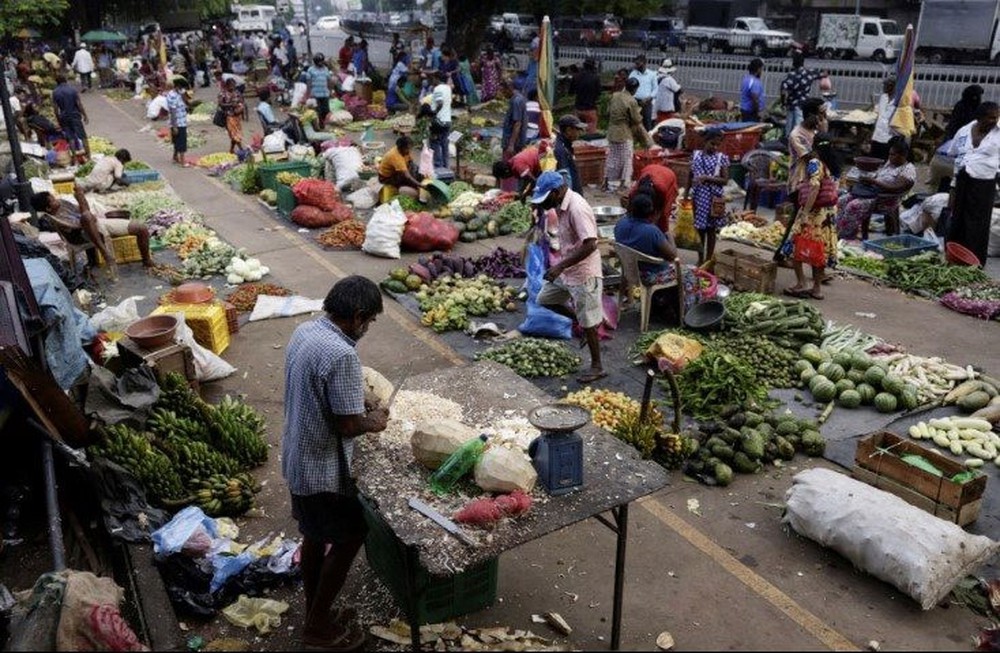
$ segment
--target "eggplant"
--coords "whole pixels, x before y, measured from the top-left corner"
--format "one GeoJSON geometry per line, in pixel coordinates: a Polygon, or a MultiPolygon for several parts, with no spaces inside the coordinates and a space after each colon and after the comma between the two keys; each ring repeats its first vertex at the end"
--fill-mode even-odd
{"type": "Polygon", "coordinates": [[[470,261],[466,261],[463,267],[463,276],[470,278],[475,276],[476,272],[474,264],[470,261]]]}
{"type": "Polygon", "coordinates": [[[430,283],[434,279],[429,264],[425,265],[418,263],[409,265],[409,272],[418,276],[425,283],[430,283]]]}

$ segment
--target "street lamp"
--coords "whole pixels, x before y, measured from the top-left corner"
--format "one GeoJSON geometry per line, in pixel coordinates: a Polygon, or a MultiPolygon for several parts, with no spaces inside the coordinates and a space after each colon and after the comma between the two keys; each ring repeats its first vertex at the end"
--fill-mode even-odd
{"type": "Polygon", "coordinates": [[[304,30],[304,34],[306,42],[307,57],[307,61],[312,61],[313,55],[311,44],[310,31],[309,4],[309,0],[305,0],[303,3],[304,23],[305,25],[304,30]]]}

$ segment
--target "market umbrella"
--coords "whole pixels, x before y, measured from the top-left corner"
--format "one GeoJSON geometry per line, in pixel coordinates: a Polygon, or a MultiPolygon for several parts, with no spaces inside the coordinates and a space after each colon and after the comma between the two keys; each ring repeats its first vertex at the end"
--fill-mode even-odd
{"type": "Polygon", "coordinates": [[[543,19],[540,34],[540,48],[537,78],[537,85],[538,99],[541,109],[541,115],[539,123],[539,136],[545,138],[551,137],[553,133],[553,122],[552,109],[555,99],[556,70],[553,43],[553,31],[550,19],[546,14],[543,19]]]}
{"type": "Polygon", "coordinates": [[[97,42],[117,42],[126,41],[127,37],[117,32],[104,30],[90,30],[80,37],[82,41],[97,42]]]}
{"type": "Polygon", "coordinates": [[[22,39],[27,39],[36,38],[40,37],[40,33],[36,30],[28,27],[24,27],[14,34],[15,38],[22,39]]]}
{"type": "Polygon", "coordinates": [[[891,127],[900,134],[908,138],[916,132],[913,104],[914,89],[913,85],[916,42],[913,26],[908,24],[905,34],[903,44],[896,68],[895,104],[896,108],[890,122],[891,127]]]}

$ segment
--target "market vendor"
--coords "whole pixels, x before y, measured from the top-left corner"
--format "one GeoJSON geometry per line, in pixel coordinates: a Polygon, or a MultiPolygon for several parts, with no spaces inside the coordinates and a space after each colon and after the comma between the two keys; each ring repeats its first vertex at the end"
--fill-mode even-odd
{"type": "Polygon", "coordinates": [[[654,220],[662,232],[669,233],[669,222],[674,211],[678,192],[678,185],[676,174],[669,168],[661,164],[650,164],[643,168],[639,178],[631,187],[628,197],[629,202],[633,201],[638,193],[648,191],[653,203],[654,220]]]}
{"type": "Polygon", "coordinates": [[[299,325],[292,335],[286,351],[282,471],[291,495],[291,512],[302,534],[301,567],[305,597],[305,616],[301,642],[304,647],[339,651],[360,650],[366,635],[354,622],[348,610],[333,610],[333,604],[343,587],[350,568],[368,533],[350,469],[356,436],[384,431],[388,420],[388,407],[370,405],[366,400],[362,368],[355,346],[383,310],[381,290],[369,279],[354,274],[335,283],[323,302],[324,316],[299,325]]]}
{"type": "Polygon", "coordinates": [[[405,188],[410,188],[416,190],[418,195],[421,187],[422,175],[418,172],[412,159],[412,141],[410,137],[403,135],[396,140],[395,146],[382,157],[378,169],[378,179],[385,186],[390,187],[385,197],[390,198],[405,188]]]}
{"type": "Polygon", "coordinates": [[[582,183],[575,161],[573,143],[580,138],[584,130],[588,129],[588,125],[576,115],[568,114],[561,117],[557,122],[558,130],[555,141],[554,152],[557,170],[569,175],[570,189],[579,194],[583,194],[582,183]]]}
{"type": "Polygon", "coordinates": [[[110,219],[97,215],[92,211],[83,189],[80,185],[76,185],[74,191],[75,204],[67,200],[61,200],[54,194],[47,192],[36,193],[32,196],[31,203],[36,212],[44,213],[55,222],[60,230],[68,233],[72,237],[84,237],[94,244],[115,275],[116,268],[115,258],[110,245],[110,238],[129,235],[135,236],[144,267],[152,267],[153,263],[149,248],[149,232],[146,226],[140,222],[123,219],[110,219]]]}
{"type": "Polygon", "coordinates": [[[920,236],[924,235],[928,230],[935,233],[942,231],[946,234],[946,230],[940,230],[938,226],[949,203],[949,192],[940,192],[927,197],[921,202],[904,211],[900,215],[900,224],[904,231],[920,236]]]}
{"type": "Polygon", "coordinates": [[[512,177],[518,179],[520,184],[518,199],[522,199],[531,193],[535,185],[537,179],[542,173],[542,161],[549,149],[548,141],[542,141],[537,145],[529,145],[523,149],[507,161],[498,161],[493,165],[492,174],[498,181],[512,177]]]}
{"type": "Polygon", "coordinates": [[[83,188],[85,192],[108,192],[117,184],[121,186],[128,186],[130,181],[124,176],[125,170],[124,165],[132,160],[130,153],[127,149],[119,149],[111,156],[105,156],[96,162],[89,175],[76,181],[76,185],[83,188]]]}
{"type": "Polygon", "coordinates": [[[959,130],[954,139],[950,154],[956,157],[956,179],[950,207],[952,218],[947,237],[947,242],[956,242],[973,252],[979,259],[981,265],[985,265],[987,259],[990,227],[993,206],[996,198],[996,180],[1000,170],[1000,129],[997,125],[1000,117],[1000,107],[994,102],[982,102],[975,111],[976,119],[959,130]]]}
{"type": "Polygon", "coordinates": [[[878,169],[874,175],[861,177],[860,182],[854,185],[849,192],[838,200],[836,222],[838,237],[844,239],[856,239],[860,230],[863,239],[867,239],[869,222],[876,207],[889,211],[897,210],[901,197],[912,188],[916,180],[916,168],[908,160],[910,149],[903,138],[896,138],[890,143],[888,161],[878,169]]]}
{"type": "Polygon", "coordinates": [[[608,376],[602,366],[598,328],[604,320],[602,297],[602,275],[601,258],[597,246],[597,226],[593,210],[583,197],[569,188],[564,177],[557,172],[544,172],[538,179],[531,202],[543,210],[554,209],[557,216],[561,258],[544,273],[545,282],[537,296],[537,303],[562,315],[575,319],[584,332],[591,358],[591,368],[576,380],[582,384],[588,384],[608,376]],[[571,310],[568,305],[571,300],[573,305],[571,310]]]}
{"type": "Polygon", "coordinates": [[[306,139],[311,143],[330,141],[338,139],[337,135],[332,132],[324,131],[321,125],[319,115],[316,108],[316,103],[311,97],[306,104],[306,108],[299,116],[306,139]]]}

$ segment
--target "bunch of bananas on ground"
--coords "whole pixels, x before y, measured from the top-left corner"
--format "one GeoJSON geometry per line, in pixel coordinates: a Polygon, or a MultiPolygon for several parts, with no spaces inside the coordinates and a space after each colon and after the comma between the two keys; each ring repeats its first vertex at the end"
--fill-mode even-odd
{"type": "Polygon", "coordinates": [[[160,395],[156,403],[156,408],[173,411],[177,417],[189,418],[197,420],[201,420],[201,412],[199,408],[204,402],[196,392],[192,389],[183,375],[175,372],[170,372],[162,377],[160,381],[160,395]]]}
{"type": "Polygon", "coordinates": [[[158,441],[157,446],[164,451],[182,477],[189,479],[194,478],[199,479],[209,477],[216,474],[229,475],[238,470],[235,462],[217,451],[205,442],[178,436],[171,436],[158,441]]]}
{"type": "Polygon", "coordinates": [[[172,410],[161,407],[157,407],[152,410],[145,426],[149,431],[163,439],[180,438],[203,442],[211,442],[211,435],[208,425],[199,418],[181,417],[172,410]]]}
{"type": "Polygon", "coordinates": [[[263,418],[251,407],[227,395],[217,406],[203,410],[203,416],[213,434],[213,443],[217,449],[240,464],[243,469],[249,469],[266,462],[268,453],[264,437],[265,425],[263,418]]]}
{"type": "Polygon", "coordinates": [[[254,494],[259,491],[260,487],[248,473],[243,473],[229,477],[223,474],[216,474],[202,480],[194,479],[191,486],[195,489],[195,500],[205,513],[211,516],[235,516],[243,514],[252,507],[254,494]]]}
{"type": "Polygon", "coordinates": [[[696,439],[683,435],[671,433],[659,435],[656,440],[656,447],[653,454],[655,460],[668,469],[679,469],[685,460],[698,450],[699,445],[696,439]]]}
{"type": "Polygon", "coordinates": [[[126,468],[137,477],[152,501],[163,504],[182,499],[186,494],[181,477],[165,454],[154,447],[144,434],[126,425],[120,424],[108,426],[104,429],[105,437],[100,443],[90,446],[91,455],[100,455],[126,468]]]}

